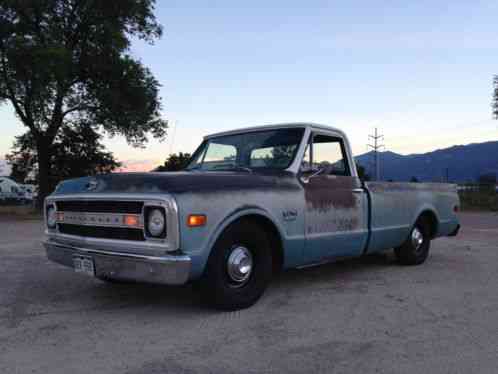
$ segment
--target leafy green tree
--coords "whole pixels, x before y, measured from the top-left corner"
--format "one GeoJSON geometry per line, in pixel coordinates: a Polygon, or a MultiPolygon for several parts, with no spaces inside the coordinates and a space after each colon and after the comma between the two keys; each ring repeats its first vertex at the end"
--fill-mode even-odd
{"type": "Polygon", "coordinates": [[[110,136],[123,135],[131,145],[140,146],[146,142],[148,134],[161,138],[165,136],[167,124],[160,116],[159,84],[150,71],[128,52],[132,39],[141,39],[151,43],[162,34],[162,30],[153,13],[155,0],[130,0],[108,1],[80,0],[1,0],[0,5],[0,102],[9,102],[13,107],[17,116],[29,130],[33,140],[38,162],[39,202],[49,193],[55,140],[62,130],[87,126],[106,132],[110,136]]]}
{"type": "MultiPolygon", "coordinates": [[[[89,126],[80,126],[75,128],[71,126],[63,126],[51,147],[51,156],[49,160],[49,189],[54,189],[59,182],[65,179],[110,172],[122,165],[114,159],[113,154],[106,151],[101,142],[102,135],[98,134],[89,126]]],[[[11,177],[21,183],[27,183],[31,177],[36,179],[39,171],[35,140],[30,131],[23,135],[16,138],[12,152],[6,156],[12,168],[11,177]]]]}
{"type": "Polygon", "coordinates": [[[495,75],[493,79],[493,97],[492,108],[495,119],[498,119],[498,75],[495,75]]]}
{"type": "Polygon", "coordinates": [[[178,171],[182,170],[187,167],[192,156],[188,153],[184,153],[180,152],[177,154],[171,154],[165,162],[164,164],[156,168],[155,171],[161,172],[170,171],[178,171]]]}
{"type": "Polygon", "coordinates": [[[410,180],[410,182],[414,183],[418,183],[419,181],[417,177],[413,176],[412,176],[410,180]]]}

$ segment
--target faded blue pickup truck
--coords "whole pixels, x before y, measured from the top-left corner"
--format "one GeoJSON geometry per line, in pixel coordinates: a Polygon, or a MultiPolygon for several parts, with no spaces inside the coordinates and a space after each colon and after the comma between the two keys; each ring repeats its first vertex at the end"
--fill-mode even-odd
{"type": "Polygon", "coordinates": [[[224,310],[248,307],[257,301],[267,287],[274,272],[284,269],[295,268],[392,249],[402,265],[422,264],[428,256],[430,241],[438,237],[456,235],[460,226],[457,216],[459,201],[455,185],[445,184],[364,182],[359,179],[347,137],[339,129],[310,123],[297,123],[248,128],[206,136],[193,155],[188,167],[183,172],[110,174],[64,181],[45,201],[46,239],[44,243],[49,259],[105,281],[135,281],[168,284],[196,283],[207,300],[224,310]]]}

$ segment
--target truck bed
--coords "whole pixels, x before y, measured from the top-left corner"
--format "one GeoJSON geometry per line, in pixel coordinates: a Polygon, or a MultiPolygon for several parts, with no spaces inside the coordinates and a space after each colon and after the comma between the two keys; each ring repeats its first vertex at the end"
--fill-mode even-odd
{"type": "Polygon", "coordinates": [[[389,182],[365,182],[364,186],[369,196],[370,237],[367,252],[371,253],[387,248],[397,247],[406,240],[413,224],[421,214],[425,214],[436,221],[433,237],[447,236],[457,228],[458,224],[455,212],[458,208],[459,204],[456,185],[439,183],[411,183],[389,182]]]}

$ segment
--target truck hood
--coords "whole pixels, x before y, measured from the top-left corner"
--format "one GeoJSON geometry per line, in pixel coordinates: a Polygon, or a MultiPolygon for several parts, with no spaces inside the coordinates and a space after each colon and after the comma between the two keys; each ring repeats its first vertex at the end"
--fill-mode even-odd
{"type": "Polygon", "coordinates": [[[212,192],[224,190],[234,190],[265,189],[270,188],[293,189],[300,188],[293,174],[289,172],[279,171],[280,172],[262,173],[232,172],[162,172],[140,173],[113,173],[68,180],[60,183],[53,195],[77,194],[82,193],[88,194],[117,193],[145,193],[149,194],[207,192],[212,192]]]}

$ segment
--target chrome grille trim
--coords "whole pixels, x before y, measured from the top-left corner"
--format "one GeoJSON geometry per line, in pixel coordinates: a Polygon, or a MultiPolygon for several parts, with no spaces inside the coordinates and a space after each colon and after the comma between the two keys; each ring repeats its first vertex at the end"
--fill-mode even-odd
{"type": "Polygon", "coordinates": [[[144,229],[144,219],[141,214],[127,213],[104,213],[82,212],[74,212],[57,210],[57,212],[63,214],[63,219],[61,220],[57,217],[57,224],[69,224],[83,226],[112,227],[129,228],[137,228],[144,229]],[[136,227],[131,227],[123,223],[126,216],[130,215],[138,216],[139,223],[136,227]]]}
{"type": "MultiPolygon", "coordinates": [[[[149,195],[139,194],[75,194],[71,195],[48,196],[46,200],[46,205],[53,204],[57,207],[57,202],[66,200],[83,201],[138,201],[143,203],[143,206],[159,206],[164,208],[166,215],[167,235],[165,239],[160,239],[145,237],[146,241],[132,241],[116,239],[85,237],[60,233],[57,229],[46,229],[46,233],[48,237],[54,240],[69,241],[73,244],[82,245],[93,243],[97,245],[100,243],[108,248],[114,248],[132,253],[137,251],[148,253],[168,252],[180,249],[180,239],[177,203],[173,196],[166,194],[149,195]]],[[[142,225],[144,224],[143,211],[142,212],[142,225]]]]}

